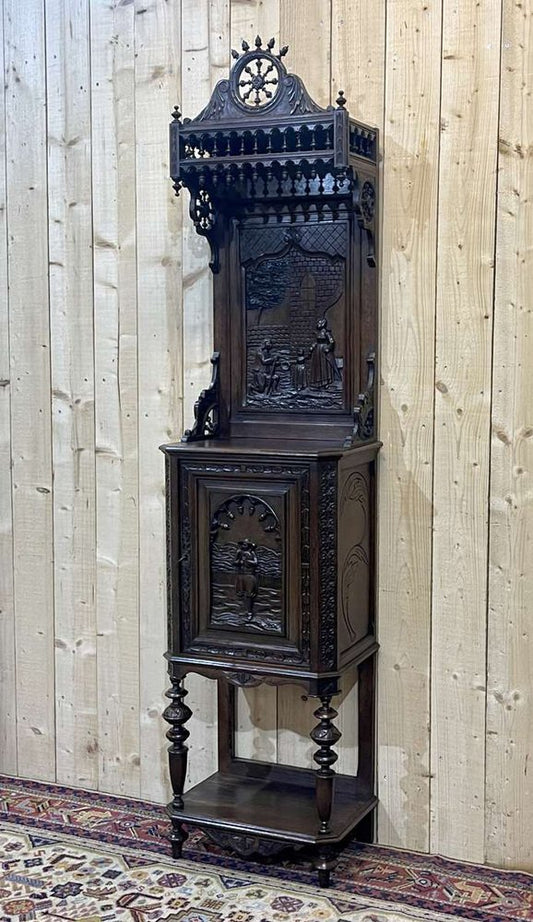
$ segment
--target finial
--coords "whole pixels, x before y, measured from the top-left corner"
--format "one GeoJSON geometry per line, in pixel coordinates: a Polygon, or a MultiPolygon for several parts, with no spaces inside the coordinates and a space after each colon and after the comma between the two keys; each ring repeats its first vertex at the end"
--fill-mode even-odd
{"type": "Polygon", "coordinates": [[[280,59],[288,53],[289,47],[290,46],[286,45],[281,48],[279,52],[278,57],[280,59]]]}
{"type": "Polygon", "coordinates": [[[231,49],[231,55],[234,59],[238,59],[239,55],[239,52],[234,49],[231,49]]]}
{"type": "Polygon", "coordinates": [[[338,96],[336,100],[336,103],[338,107],[343,108],[346,104],[347,101],[344,95],[344,91],[340,90],[338,96]]]}
{"type": "Polygon", "coordinates": [[[273,48],[275,44],[275,40],[276,39],[272,38],[268,41],[267,46],[270,51],[273,49],[273,48]]]}
{"type": "Polygon", "coordinates": [[[256,48],[261,48],[262,44],[262,40],[260,36],[258,34],[255,39],[255,44],[256,48]]]}
{"type": "Polygon", "coordinates": [[[241,47],[243,51],[246,52],[248,51],[250,47],[248,43],[244,40],[243,39],[241,47]]]}
{"type": "Polygon", "coordinates": [[[182,114],[178,105],[176,105],[173,110],[172,114],[172,118],[178,122],[181,118],[182,114]]]}

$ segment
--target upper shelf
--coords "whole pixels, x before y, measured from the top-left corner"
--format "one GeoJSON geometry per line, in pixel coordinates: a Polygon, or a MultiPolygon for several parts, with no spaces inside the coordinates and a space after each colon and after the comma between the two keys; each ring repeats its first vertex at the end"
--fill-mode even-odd
{"type": "Polygon", "coordinates": [[[288,73],[282,59],[289,49],[285,45],[276,56],[272,38],[264,49],[259,35],[252,49],[246,42],[242,42],[243,54],[232,51],[235,61],[228,78],[218,82],[207,105],[196,118],[181,120],[181,114],[176,106],[171,127],[171,175],[175,183],[187,185],[184,180],[187,170],[221,171],[229,166],[247,163],[269,167],[274,162],[284,165],[290,162],[305,170],[306,163],[315,164],[320,160],[336,173],[346,170],[353,159],[362,159],[375,164],[377,159],[377,130],[349,118],[342,90],[336,100],[337,106],[320,107],[309,95],[300,77],[288,73]]]}

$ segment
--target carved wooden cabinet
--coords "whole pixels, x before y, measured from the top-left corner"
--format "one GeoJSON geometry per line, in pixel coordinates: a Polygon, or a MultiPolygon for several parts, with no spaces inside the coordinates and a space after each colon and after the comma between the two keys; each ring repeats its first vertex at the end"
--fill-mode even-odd
{"type": "Polygon", "coordinates": [[[354,831],[369,838],[374,807],[374,665],[377,648],[374,625],[375,463],[379,445],[374,430],[374,392],[377,309],[375,238],[377,131],[349,118],[342,92],[335,107],[321,108],[310,98],[301,80],[285,70],[285,47],[276,56],[272,40],[264,48],[259,36],[251,49],[245,42],[227,80],[219,81],[206,108],[192,121],[175,111],[171,131],[171,172],[177,193],[184,186],[190,194],[190,217],[211,248],[215,348],[212,381],[196,402],[194,424],[179,443],[163,446],[167,464],[169,670],[171,685],[167,710],[170,768],[174,796],[169,808],[173,854],[180,857],[188,826],[201,827],[218,842],[245,855],[272,855],[289,845],[313,846],[320,883],[327,886],[339,845],[354,831]],[[316,744],[315,766],[303,769],[235,757],[235,688],[263,684],[298,684],[306,694],[317,698],[316,725],[309,733],[316,744]],[[218,771],[184,795],[189,717],[184,677],[192,671],[218,680],[218,771]],[[358,773],[356,778],[335,774],[337,731],[332,698],[339,693],[343,672],[358,667],[359,720],[358,773]]]}

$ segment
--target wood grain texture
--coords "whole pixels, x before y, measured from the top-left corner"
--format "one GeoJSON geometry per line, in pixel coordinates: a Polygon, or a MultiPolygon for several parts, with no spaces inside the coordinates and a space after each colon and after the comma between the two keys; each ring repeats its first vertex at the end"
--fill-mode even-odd
{"type": "MultiPolygon", "coordinates": [[[[182,193],[183,207],[183,322],[182,331],[184,428],[191,428],[194,403],[203,387],[209,383],[211,371],[210,359],[212,351],[212,279],[209,267],[209,249],[205,240],[197,235],[189,216],[189,202],[187,193],[182,193]]],[[[182,0],[182,97],[184,101],[185,116],[194,117],[207,102],[217,81],[228,76],[230,60],[230,17],[229,0],[182,0]]],[[[190,693],[187,702],[194,712],[189,727],[191,733],[187,785],[193,784],[210,774],[216,769],[216,746],[214,738],[217,710],[216,683],[190,674],[186,683],[190,693]]]]}
{"type": "Polygon", "coordinates": [[[263,44],[273,36],[278,46],[280,42],[280,12],[279,8],[280,0],[230,0],[230,25],[231,47],[240,50],[242,41],[246,40],[249,44],[258,33],[263,40],[263,44]]]}
{"type": "Polygon", "coordinates": [[[386,0],[373,0],[372,4],[364,0],[332,0],[332,58],[331,62],[332,76],[331,98],[334,102],[340,90],[344,91],[350,115],[377,127],[382,131],[383,127],[385,88],[385,34],[386,0]]]}
{"type": "Polygon", "coordinates": [[[485,858],[491,863],[512,868],[533,869],[533,773],[530,767],[533,759],[533,649],[531,641],[531,612],[533,608],[533,385],[530,356],[533,333],[533,298],[531,286],[533,267],[533,11],[530,6],[505,0],[503,10],[501,83],[493,375],[488,650],[485,858]]]}
{"type": "Polygon", "coordinates": [[[443,34],[437,285],[433,589],[432,632],[432,802],[431,851],[480,862],[484,855],[484,803],[487,547],[492,314],[495,229],[496,152],[499,88],[500,36],[500,1],[496,0],[472,5],[445,0],[443,10],[443,34]]]}
{"type": "Polygon", "coordinates": [[[301,76],[310,95],[321,105],[329,105],[331,97],[331,0],[280,0],[280,39],[283,44],[289,44],[289,54],[286,59],[286,64],[289,70],[301,76]]]}
{"type": "MultiPolygon", "coordinates": [[[[0,95],[0,476],[3,487],[0,491],[0,699],[0,772],[16,774],[17,768],[15,642],[15,627],[13,581],[13,533],[11,455],[11,397],[9,331],[7,197],[6,178],[5,94],[0,95]]],[[[0,73],[4,74],[4,23],[0,16],[0,73]]]]}
{"type": "Polygon", "coordinates": [[[55,779],[54,630],[51,428],[48,272],[45,62],[43,4],[38,0],[23,4],[7,1],[4,8],[6,84],[7,218],[9,233],[9,318],[11,377],[14,591],[16,626],[17,735],[20,775],[55,779]]]}
{"type": "Polygon", "coordinates": [[[433,405],[437,207],[439,144],[441,3],[422,1],[390,3],[387,18],[387,58],[394,63],[387,73],[383,180],[382,295],[380,432],[384,445],[380,454],[379,551],[379,631],[384,640],[380,657],[378,766],[380,798],[379,833],[381,842],[424,850],[429,848],[430,804],[430,673],[433,450],[433,405]]]}
{"type": "Polygon", "coordinates": [[[92,239],[90,83],[88,26],[89,14],[87,0],[71,0],[67,3],[51,1],[48,5],[46,45],[48,113],[49,268],[54,484],[55,652],[57,779],[63,783],[95,788],[98,782],[96,639],[95,585],[96,581],[95,536],[95,470],[92,239]],[[66,309],[69,304],[76,305],[76,312],[66,309]]]}
{"type": "Polygon", "coordinates": [[[135,107],[138,370],[139,552],[140,722],[141,795],[147,800],[167,800],[166,746],[160,716],[164,707],[165,667],[162,653],[166,645],[166,622],[164,616],[166,601],[164,461],[157,445],[178,437],[182,427],[181,320],[181,211],[168,178],[168,123],[170,114],[179,97],[180,67],[180,3],[158,0],[147,7],[145,3],[135,3],[135,107]],[[154,163],[160,164],[160,169],[154,170],[154,163]]]}
{"type": "Polygon", "coordinates": [[[91,59],[92,83],[95,357],[97,519],[97,643],[100,788],[135,795],[140,793],[139,718],[138,526],[137,323],[136,280],[134,67],[134,4],[91,5],[91,59]]]}

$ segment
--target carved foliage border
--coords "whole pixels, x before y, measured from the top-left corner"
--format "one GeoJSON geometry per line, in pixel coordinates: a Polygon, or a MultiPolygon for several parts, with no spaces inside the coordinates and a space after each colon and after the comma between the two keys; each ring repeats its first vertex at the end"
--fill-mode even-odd
{"type": "Polygon", "coordinates": [[[333,461],[321,464],[320,475],[319,536],[320,550],[320,640],[319,653],[321,666],[328,669],[335,669],[337,650],[337,633],[336,629],[337,609],[337,465],[333,461]]]}
{"type": "Polygon", "coordinates": [[[185,652],[231,657],[256,661],[268,661],[289,665],[308,663],[310,658],[310,541],[309,533],[310,507],[309,469],[303,465],[292,466],[252,463],[245,464],[188,463],[181,466],[184,475],[181,479],[180,502],[180,630],[182,648],[185,652]],[[192,539],[189,500],[191,475],[197,473],[236,474],[271,474],[278,477],[296,476],[300,482],[301,496],[301,552],[302,646],[300,654],[264,647],[244,647],[218,646],[209,641],[192,643],[191,622],[191,587],[192,539]]]}

